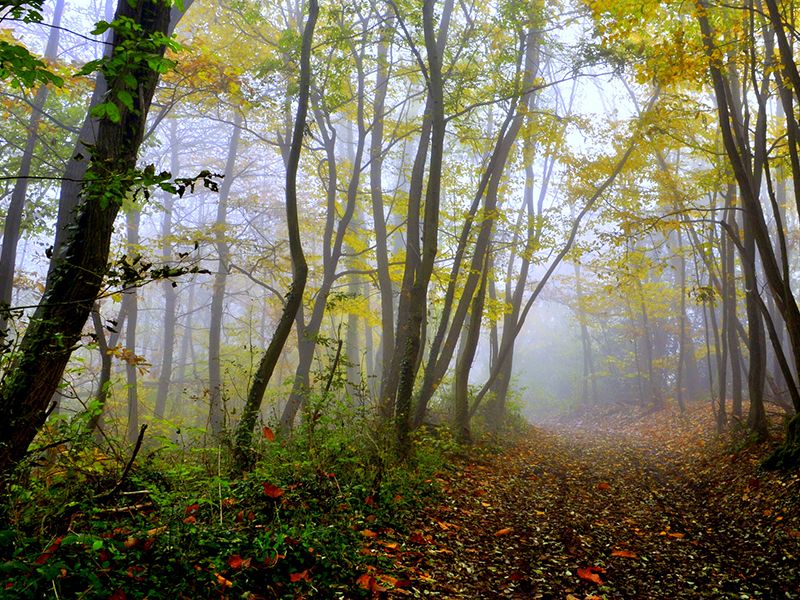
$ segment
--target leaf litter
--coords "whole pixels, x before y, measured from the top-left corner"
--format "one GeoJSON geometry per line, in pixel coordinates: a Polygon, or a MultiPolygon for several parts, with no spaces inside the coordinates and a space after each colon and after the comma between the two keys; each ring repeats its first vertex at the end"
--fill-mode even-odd
{"type": "Polygon", "coordinates": [[[361,586],[382,597],[425,596],[448,598],[618,599],[727,598],[800,598],[800,473],[764,473],[757,466],[770,450],[769,445],[732,451],[733,438],[715,438],[707,409],[698,407],[683,415],[667,411],[626,420],[612,414],[552,423],[546,428],[531,428],[516,445],[493,451],[477,451],[437,477],[444,495],[419,516],[398,551],[392,553],[393,572],[409,583],[402,590],[361,581],[361,586]]]}

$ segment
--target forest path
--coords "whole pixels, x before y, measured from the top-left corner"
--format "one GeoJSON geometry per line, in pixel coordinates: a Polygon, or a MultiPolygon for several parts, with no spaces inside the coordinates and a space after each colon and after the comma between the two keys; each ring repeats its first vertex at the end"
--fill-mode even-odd
{"type": "Polygon", "coordinates": [[[572,599],[727,598],[800,598],[800,474],[759,473],[756,466],[765,448],[731,454],[709,434],[706,419],[664,414],[627,428],[610,420],[607,429],[575,423],[544,429],[532,428],[526,438],[511,449],[458,465],[439,479],[446,492],[443,501],[421,516],[410,546],[419,548],[396,557],[417,590],[450,598],[549,598],[572,599]]]}

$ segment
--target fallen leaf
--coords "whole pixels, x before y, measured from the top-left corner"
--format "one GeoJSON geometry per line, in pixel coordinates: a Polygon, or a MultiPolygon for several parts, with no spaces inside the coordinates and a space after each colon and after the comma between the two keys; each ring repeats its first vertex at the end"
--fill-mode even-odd
{"type": "Polygon", "coordinates": [[[513,530],[513,528],[511,527],[506,527],[495,532],[493,536],[502,536],[510,534],[513,530]]]}
{"type": "Polygon", "coordinates": [[[368,573],[365,573],[358,578],[356,582],[361,588],[367,590],[371,592],[381,592],[386,591],[386,588],[382,587],[374,576],[368,573]]]}
{"type": "Polygon", "coordinates": [[[36,560],[35,564],[39,565],[43,565],[46,561],[50,559],[60,546],[64,536],[60,536],[55,539],[36,560]]]}
{"type": "Polygon", "coordinates": [[[360,531],[360,534],[365,537],[374,538],[378,536],[378,534],[377,533],[373,531],[368,529],[363,529],[365,530],[360,531]]]}
{"type": "Polygon", "coordinates": [[[264,426],[262,430],[262,434],[265,439],[271,442],[275,440],[275,433],[268,426],[264,426]]]}
{"type": "Polygon", "coordinates": [[[605,482],[601,482],[596,485],[598,490],[609,490],[611,489],[611,485],[609,483],[605,482]]]}
{"type": "Polygon", "coordinates": [[[228,566],[232,568],[237,570],[243,568],[248,568],[251,563],[252,558],[243,559],[240,555],[236,554],[231,556],[227,561],[228,566]]]}
{"type": "Polygon", "coordinates": [[[299,572],[290,573],[290,581],[294,583],[302,580],[307,581],[311,581],[310,575],[307,569],[306,570],[299,572]]]}
{"type": "Polygon", "coordinates": [[[629,558],[633,559],[638,558],[638,555],[633,552],[626,550],[614,550],[611,552],[611,556],[629,558]]]}
{"type": "Polygon", "coordinates": [[[224,587],[233,587],[233,582],[227,579],[221,575],[217,573],[215,573],[216,578],[218,583],[224,587]]]}
{"type": "Polygon", "coordinates": [[[262,482],[263,490],[265,495],[271,498],[276,499],[280,497],[285,493],[283,489],[268,482],[262,482]]]}
{"type": "Polygon", "coordinates": [[[685,537],[685,533],[671,532],[667,534],[668,536],[677,539],[682,539],[685,537]]]}
{"type": "Polygon", "coordinates": [[[584,580],[592,582],[602,586],[603,582],[599,574],[601,573],[605,573],[605,569],[601,567],[593,566],[583,568],[578,568],[577,571],[578,577],[584,580]]]}

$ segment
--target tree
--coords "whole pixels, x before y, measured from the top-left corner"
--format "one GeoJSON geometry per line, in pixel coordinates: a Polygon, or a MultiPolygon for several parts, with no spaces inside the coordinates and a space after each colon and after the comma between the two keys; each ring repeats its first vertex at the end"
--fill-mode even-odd
{"type": "Polygon", "coordinates": [[[297,176],[302,148],[308,110],[311,73],[310,55],[314,31],[319,11],[318,0],[311,0],[305,26],[303,31],[300,64],[299,96],[287,165],[285,200],[293,276],[290,289],[287,295],[281,316],[269,345],[263,355],[253,379],[236,433],[236,450],[239,468],[245,468],[250,462],[249,449],[264,393],[289,335],[302,299],[308,274],[308,267],[303,251],[299,227],[297,204],[297,176]]]}
{"type": "Polygon", "coordinates": [[[143,183],[144,173],[136,169],[136,160],[145,129],[147,115],[160,72],[170,66],[163,58],[167,45],[172,43],[167,36],[172,18],[176,23],[180,14],[161,1],[139,0],[135,2],[120,2],[112,26],[114,30],[111,55],[91,66],[103,72],[111,94],[92,110],[100,118],[94,143],[71,162],[86,162],[87,168],[79,189],[70,188],[62,191],[61,203],[76,205],[62,252],[55,257],[41,301],[31,318],[13,361],[0,382],[0,474],[6,474],[25,454],[30,443],[46,419],[48,404],[58,386],[64,369],[99,293],[108,267],[109,246],[116,216],[127,193],[143,183]]]}

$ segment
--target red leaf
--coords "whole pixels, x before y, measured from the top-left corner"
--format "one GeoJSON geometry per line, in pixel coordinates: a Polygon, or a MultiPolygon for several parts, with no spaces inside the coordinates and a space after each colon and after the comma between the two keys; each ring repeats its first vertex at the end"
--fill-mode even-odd
{"type": "Polygon", "coordinates": [[[371,592],[382,592],[387,590],[379,584],[377,580],[372,574],[366,573],[357,578],[356,582],[361,588],[367,590],[371,592]]]}
{"type": "Polygon", "coordinates": [[[430,536],[427,536],[420,532],[415,532],[409,537],[409,541],[413,543],[420,544],[428,544],[431,540],[430,536]]]}
{"type": "Polygon", "coordinates": [[[248,568],[251,563],[252,558],[243,559],[240,555],[236,554],[231,556],[227,561],[228,566],[232,568],[237,570],[243,568],[248,568]]]}
{"type": "Polygon", "coordinates": [[[195,513],[199,510],[199,504],[197,503],[193,503],[195,504],[188,505],[185,510],[185,514],[187,515],[191,515],[195,513]]]}
{"type": "Polygon", "coordinates": [[[633,552],[626,550],[614,550],[611,552],[611,556],[629,558],[633,559],[638,558],[638,555],[633,552]]]}
{"type": "Polygon", "coordinates": [[[42,565],[53,556],[60,546],[60,545],[64,536],[60,536],[55,539],[40,556],[36,559],[35,564],[42,565]]]}
{"type": "Polygon", "coordinates": [[[578,568],[577,571],[578,577],[584,580],[592,582],[602,586],[603,582],[599,574],[600,573],[605,573],[605,569],[601,567],[593,566],[585,568],[578,568]]]}
{"type": "Polygon", "coordinates": [[[598,490],[610,490],[611,488],[610,484],[606,482],[601,482],[596,485],[598,490]]]}
{"type": "Polygon", "coordinates": [[[377,537],[379,535],[377,533],[368,529],[365,529],[360,532],[362,536],[366,537],[373,538],[377,537]]]}
{"type": "Polygon", "coordinates": [[[264,426],[262,430],[263,437],[267,440],[271,442],[275,440],[275,433],[268,426],[264,426]]]}
{"type": "Polygon", "coordinates": [[[494,535],[498,537],[510,534],[513,530],[514,529],[510,527],[506,527],[495,532],[494,535]]]}
{"type": "Polygon", "coordinates": [[[271,498],[276,499],[280,497],[285,493],[283,489],[268,482],[262,482],[263,487],[265,495],[271,498]]]}
{"type": "Polygon", "coordinates": [[[290,573],[290,581],[294,583],[303,580],[307,581],[311,581],[308,570],[301,571],[303,572],[298,572],[290,573]]]}
{"type": "Polygon", "coordinates": [[[109,596],[108,600],[127,600],[127,598],[126,594],[123,590],[118,588],[109,596]]]}

